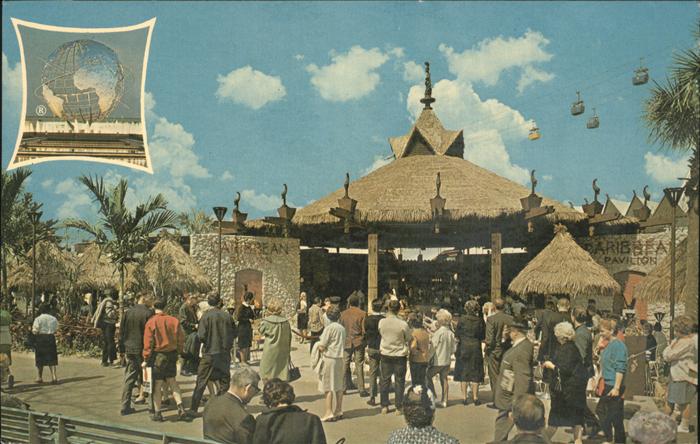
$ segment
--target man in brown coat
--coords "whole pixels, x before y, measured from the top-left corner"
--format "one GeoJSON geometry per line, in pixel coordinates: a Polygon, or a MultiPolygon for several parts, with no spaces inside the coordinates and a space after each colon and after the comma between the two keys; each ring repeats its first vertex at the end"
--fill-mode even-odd
{"type": "Polygon", "coordinates": [[[485,352],[488,369],[489,382],[491,389],[491,393],[495,396],[495,388],[499,373],[500,363],[504,353],[508,348],[509,344],[509,340],[504,334],[505,327],[513,322],[513,317],[503,312],[505,305],[505,301],[500,298],[496,298],[493,303],[495,314],[488,317],[486,322],[485,343],[486,347],[485,352]]]}
{"type": "Polygon", "coordinates": [[[346,390],[356,388],[352,382],[352,378],[350,366],[352,360],[355,364],[355,371],[357,376],[359,392],[361,397],[366,397],[370,394],[365,390],[364,379],[364,365],[365,345],[364,334],[365,336],[364,323],[366,313],[359,308],[359,299],[356,295],[352,295],[348,300],[348,308],[341,313],[339,322],[345,329],[347,334],[344,349],[345,371],[345,384],[346,390]]]}

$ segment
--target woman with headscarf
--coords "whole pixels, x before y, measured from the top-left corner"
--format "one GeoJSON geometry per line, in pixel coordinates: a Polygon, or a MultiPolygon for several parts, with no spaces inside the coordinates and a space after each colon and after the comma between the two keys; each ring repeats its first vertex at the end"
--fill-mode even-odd
{"type": "Polygon", "coordinates": [[[482,343],[485,338],[485,323],[480,314],[480,308],[478,302],[471,300],[464,305],[465,315],[460,317],[455,333],[458,343],[454,375],[454,381],[460,381],[464,405],[468,404],[467,392],[470,385],[474,405],[479,405],[478,391],[479,385],[484,382],[484,365],[482,349],[482,343]]]}
{"type": "Polygon", "coordinates": [[[265,338],[264,341],[262,357],[260,363],[260,376],[263,381],[278,378],[285,381],[288,380],[288,372],[290,359],[291,345],[291,327],[288,320],[282,316],[282,307],[280,301],[274,300],[267,305],[267,311],[266,316],[262,320],[259,327],[259,332],[265,338]]]}
{"type": "Polygon", "coordinates": [[[58,363],[57,351],[55,335],[58,329],[58,320],[49,313],[50,309],[46,304],[40,306],[38,311],[39,315],[33,322],[32,331],[35,338],[35,363],[38,372],[37,383],[43,383],[43,367],[48,366],[50,370],[52,378],[52,384],[58,383],[56,372],[58,363]]]}

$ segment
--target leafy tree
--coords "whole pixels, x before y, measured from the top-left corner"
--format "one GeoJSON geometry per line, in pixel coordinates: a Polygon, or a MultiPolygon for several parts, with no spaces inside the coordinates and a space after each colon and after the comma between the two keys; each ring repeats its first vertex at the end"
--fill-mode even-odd
{"type": "MultiPolygon", "coordinates": [[[[698,260],[699,212],[698,195],[699,167],[698,150],[700,146],[700,47],[696,46],[674,56],[674,64],[671,70],[671,75],[664,84],[655,83],[651,91],[651,96],[647,101],[644,117],[650,130],[650,141],[660,143],[665,148],[680,152],[690,153],[689,165],[690,169],[690,176],[685,189],[689,202],[689,219],[686,281],[687,301],[691,303],[689,314],[697,316],[698,284],[698,260]]],[[[700,21],[694,33],[696,41],[700,40],[700,21]]]]}
{"type": "MultiPolygon", "coordinates": [[[[32,194],[23,191],[25,181],[32,173],[30,169],[21,168],[10,173],[2,171],[0,194],[1,198],[0,230],[2,242],[1,255],[2,291],[4,296],[8,294],[7,282],[8,274],[8,267],[11,255],[19,259],[28,253],[32,246],[32,224],[30,214],[31,210],[38,211],[42,205],[33,200],[32,194]]],[[[51,219],[38,222],[36,229],[36,238],[37,242],[44,240],[55,242],[59,239],[55,235],[56,220],[51,219]]]]}
{"type": "Polygon", "coordinates": [[[132,212],[125,203],[129,183],[123,178],[117,184],[111,187],[106,187],[102,177],[96,177],[82,175],[79,180],[91,193],[94,201],[99,205],[99,221],[94,225],[85,220],[71,219],[64,222],[67,227],[78,229],[90,234],[98,244],[101,244],[119,270],[120,280],[120,310],[123,310],[123,300],[126,264],[135,262],[137,253],[144,253],[147,249],[149,236],[153,235],[160,230],[167,228],[173,228],[176,220],[176,214],[172,211],[167,209],[167,201],[161,194],[149,197],[145,202],[138,204],[132,212]]]}
{"type": "Polygon", "coordinates": [[[203,211],[192,209],[187,212],[179,213],[177,217],[179,230],[187,235],[202,234],[213,232],[214,220],[203,211]]]}

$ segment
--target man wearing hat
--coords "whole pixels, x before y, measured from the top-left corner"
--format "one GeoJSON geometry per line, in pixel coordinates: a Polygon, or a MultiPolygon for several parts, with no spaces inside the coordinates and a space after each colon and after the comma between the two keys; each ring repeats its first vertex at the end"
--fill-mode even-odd
{"type": "Polygon", "coordinates": [[[507,330],[513,345],[504,353],[501,363],[499,374],[495,388],[494,403],[498,410],[498,415],[496,419],[494,439],[495,442],[506,441],[514,424],[510,414],[512,410],[514,400],[520,395],[528,393],[534,394],[533,371],[533,357],[534,349],[533,345],[526,337],[528,326],[526,321],[521,319],[513,319],[507,330]]]}

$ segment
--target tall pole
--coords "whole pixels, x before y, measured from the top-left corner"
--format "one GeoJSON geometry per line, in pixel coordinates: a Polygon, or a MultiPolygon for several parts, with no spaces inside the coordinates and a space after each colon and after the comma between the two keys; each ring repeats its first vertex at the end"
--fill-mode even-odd
{"type": "Polygon", "coordinates": [[[675,317],[675,286],[676,274],[675,270],[676,268],[675,264],[676,260],[676,209],[677,205],[673,205],[672,210],[671,233],[671,244],[670,253],[671,257],[670,270],[670,309],[671,313],[670,330],[670,338],[674,340],[674,329],[673,324],[675,317]]]}
{"type": "Polygon", "coordinates": [[[222,223],[220,219],[218,222],[218,288],[218,294],[221,298],[221,293],[222,273],[221,269],[222,263],[222,223]]]}
{"type": "Polygon", "coordinates": [[[32,213],[32,276],[32,291],[31,310],[32,316],[31,320],[35,318],[35,312],[36,290],[36,218],[34,217],[34,213],[32,213]]]}
{"type": "Polygon", "coordinates": [[[216,218],[218,222],[218,268],[217,266],[218,283],[217,288],[218,292],[218,296],[221,297],[222,271],[221,269],[222,265],[222,221],[227,211],[227,207],[214,207],[213,210],[215,214],[216,218]]]}
{"type": "Polygon", "coordinates": [[[681,187],[672,187],[664,189],[664,193],[672,208],[671,233],[671,239],[670,254],[671,258],[670,267],[670,312],[671,319],[670,334],[670,338],[674,340],[674,331],[673,324],[675,317],[675,308],[676,304],[675,285],[676,273],[675,275],[676,265],[676,210],[684,189],[681,187]]]}

